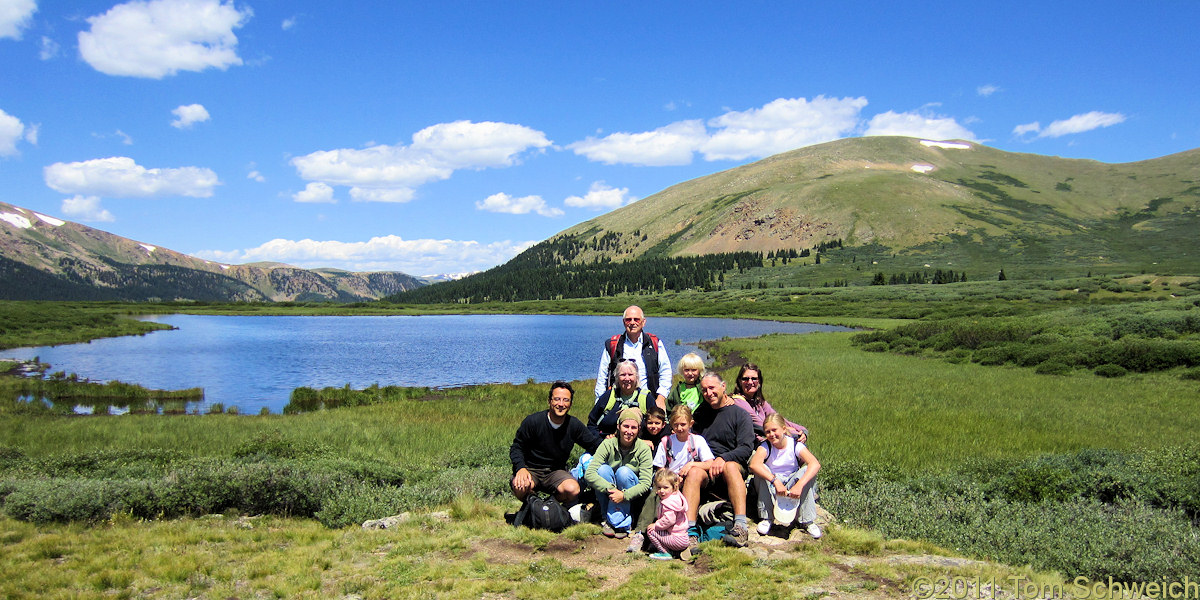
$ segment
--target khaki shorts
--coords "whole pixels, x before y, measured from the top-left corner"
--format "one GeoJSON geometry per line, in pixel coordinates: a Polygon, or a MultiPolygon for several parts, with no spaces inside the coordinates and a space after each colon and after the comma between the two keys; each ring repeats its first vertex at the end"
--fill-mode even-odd
{"type": "Polygon", "coordinates": [[[573,480],[574,478],[568,471],[564,470],[532,469],[528,469],[534,483],[534,489],[548,493],[557,493],[559,486],[565,481],[569,479],[573,480]]]}

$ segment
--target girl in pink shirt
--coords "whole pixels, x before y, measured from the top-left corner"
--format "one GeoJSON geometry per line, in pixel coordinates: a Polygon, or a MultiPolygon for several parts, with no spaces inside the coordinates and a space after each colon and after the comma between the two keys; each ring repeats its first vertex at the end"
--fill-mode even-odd
{"type": "Polygon", "coordinates": [[[666,560],[674,559],[674,554],[688,547],[687,500],[679,490],[681,479],[678,474],[668,469],[660,469],[654,477],[654,490],[660,500],[656,521],[647,527],[647,536],[658,552],[651,555],[653,559],[666,560]]]}

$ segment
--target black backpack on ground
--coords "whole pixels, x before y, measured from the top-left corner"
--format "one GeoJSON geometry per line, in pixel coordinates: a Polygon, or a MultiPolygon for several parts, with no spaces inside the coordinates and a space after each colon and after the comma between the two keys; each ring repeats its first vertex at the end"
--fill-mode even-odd
{"type": "Polygon", "coordinates": [[[516,526],[523,526],[533,529],[546,529],[557,532],[561,531],[574,523],[568,510],[556,499],[552,496],[538,492],[530,492],[521,507],[515,515],[512,524],[516,526]]]}

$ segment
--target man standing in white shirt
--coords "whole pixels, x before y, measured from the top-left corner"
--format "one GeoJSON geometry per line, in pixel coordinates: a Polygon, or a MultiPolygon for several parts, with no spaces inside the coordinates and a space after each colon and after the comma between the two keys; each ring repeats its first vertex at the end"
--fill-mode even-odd
{"type": "Polygon", "coordinates": [[[657,405],[666,410],[666,397],[669,393],[672,381],[672,366],[662,341],[655,336],[643,331],[646,319],[641,308],[637,306],[629,306],[623,314],[624,333],[613,336],[605,342],[598,370],[595,392],[598,399],[612,384],[616,364],[623,360],[632,360],[638,365],[639,387],[648,391],[656,400],[657,405]]]}

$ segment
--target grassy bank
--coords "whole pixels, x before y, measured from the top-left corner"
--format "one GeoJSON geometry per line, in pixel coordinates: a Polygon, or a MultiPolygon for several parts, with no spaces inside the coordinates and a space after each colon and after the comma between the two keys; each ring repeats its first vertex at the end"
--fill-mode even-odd
{"type": "Polygon", "coordinates": [[[95,338],[143,334],[154,330],[171,329],[167,325],[138,321],[130,317],[129,308],[134,305],[111,303],[79,303],[0,301],[0,349],[17,347],[51,345],[84,342],[95,338]]]}

